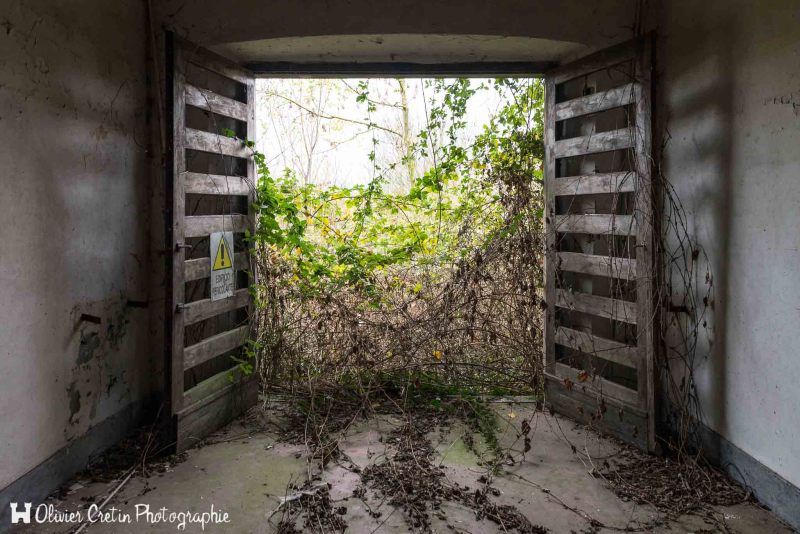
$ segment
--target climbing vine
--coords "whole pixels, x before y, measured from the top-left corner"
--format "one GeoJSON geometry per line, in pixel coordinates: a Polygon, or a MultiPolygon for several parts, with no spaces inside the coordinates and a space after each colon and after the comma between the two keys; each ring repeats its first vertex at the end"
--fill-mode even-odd
{"type": "MultiPolygon", "coordinates": [[[[272,170],[263,154],[255,152],[257,227],[250,239],[256,251],[257,275],[256,293],[260,327],[257,345],[263,376],[272,386],[293,387],[310,383],[346,383],[363,389],[366,371],[403,372],[448,386],[469,387],[479,391],[531,391],[537,388],[541,346],[542,192],[542,85],[538,80],[501,78],[479,85],[466,79],[426,81],[426,123],[400,161],[379,164],[374,150],[367,155],[373,175],[364,183],[345,188],[304,183],[292,170],[272,170]],[[500,91],[508,96],[480,133],[465,144],[462,135],[468,102],[478,91],[500,91]],[[389,187],[389,172],[412,159],[429,159],[435,163],[414,176],[408,188],[399,192],[389,187]]],[[[370,126],[375,106],[366,81],[357,85],[357,102],[363,106],[370,126]]]]}

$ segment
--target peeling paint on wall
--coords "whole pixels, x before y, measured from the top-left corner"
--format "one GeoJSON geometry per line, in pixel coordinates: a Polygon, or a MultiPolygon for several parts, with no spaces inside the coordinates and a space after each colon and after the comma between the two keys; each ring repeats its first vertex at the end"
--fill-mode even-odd
{"type": "Polygon", "coordinates": [[[786,106],[792,110],[795,116],[800,117],[800,91],[796,91],[788,94],[765,98],[764,103],[765,106],[786,106]]]}
{"type": "Polygon", "coordinates": [[[98,404],[105,398],[121,404],[129,403],[130,389],[125,379],[126,371],[124,367],[127,363],[116,358],[127,337],[131,310],[127,295],[121,292],[118,296],[95,302],[80,304],[73,307],[69,318],[75,325],[78,338],[77,351],[71,373],[71,381],[66,391],[67,400],[69,404],[69,417],[64,428],[64,435],[69,440],[81,435],[93,422],[96,416],[98,404]]]}
{"type": "Polygon", "coordinates": [[[101,340],[97,333],[93,332],[86,334],[82,333],[79,347],[78,356],[76,363],[78,365],[86,364],[94,358],[94,352],[101,345],[101,340]]]}
{"type": "Polygon", "coordinates": [[[67,389],[67,395],[69,402],[70,413],[69,422],[72,425],[76,425],[80,422],[79,414],[81,406],[81,393],[77,388],[74,380],[67,389]]]}

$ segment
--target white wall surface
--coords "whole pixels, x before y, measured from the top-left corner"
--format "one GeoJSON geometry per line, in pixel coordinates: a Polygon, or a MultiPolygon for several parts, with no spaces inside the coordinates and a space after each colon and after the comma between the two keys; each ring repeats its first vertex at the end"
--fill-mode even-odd
{"type": "MultiPolygon", "coordinates": [[[[665,174],[675,186],[688,213],[689,229],[709,255],[713,287],[708,312],[708,335],[703,334],[695,377],[703,411],[709,427],[793,484],[800,487],[800,287],[800,23],[800,5],[794,0],[761,2],[718,0],[708,1],[677,0],[664,2],[659,29],[659,110],[667,139],[664,163],[665,174]]],[[[707,293],[702,275],[696,289],[699,295],[707,293]]]]}
{"type": "Polygon", "coordinates": [[[0,488],[6,486],[101,421],[145,396],[161,379],[150,374],[151,363],[161,356],[149,352],[148,309],[127,307],[127,300],[147,301],[149,177],[145,150],[148,140],[145,112],[145,44],[143,2],[137,1],[82,0],[66,2],[8,0],[0,8],[0,230],[0,427],[0,488]],[[78,321],[83,313],[101,318],[101,325],[78,321]]]}

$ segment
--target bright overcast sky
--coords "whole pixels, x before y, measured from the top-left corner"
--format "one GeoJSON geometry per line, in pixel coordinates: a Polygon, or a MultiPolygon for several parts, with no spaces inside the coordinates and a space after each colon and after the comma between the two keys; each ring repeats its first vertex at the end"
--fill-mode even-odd
{"type": "MultiPolygon", "coordinates": [[[[373,175],[373,166],[368,157],[373,144],[373,136],[362,123],[367,121],[366,104],[357,102],[359,80],[275,79],[257,79],[257,146],[266,156],[272,174],[281,174],[286,167],[292,169],[302,177],[307,176],[309,181],[317,184],[347,186],[369,181],[373,175]],[[324,117],[319,120],[296,104],[314,110],[324,117]]],[[[368,79],[370,98],[388,105],[379,105],[371,118],[373,122],[396,132],[402,132],[402,116],[399,83],[396,79],[368,79]]],[[[489,89],[480,91],[470,99],[466,117],[465,141],[472,139],[502,104],[503,96],[492,89],[491,80],[471,79],[471,85],[476,87],[486,82],[489,89]]],[[[429,99],[433,93],[433,87],[424,87],[424,79],[405,79],[410,121],[414,141],[426,122],[425,97],[429,99]]],[[[392,143],[400,140],[399,136],[381,130],[375,134],[379,142],[377,147],[378,161],[387,164],[392,161],[398,161],[398,150],[392,148],[392,143]]]]}

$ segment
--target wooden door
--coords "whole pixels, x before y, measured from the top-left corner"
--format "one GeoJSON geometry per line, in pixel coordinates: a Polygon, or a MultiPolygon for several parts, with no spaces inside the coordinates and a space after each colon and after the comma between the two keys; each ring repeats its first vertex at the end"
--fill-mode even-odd
{"type": "Polygon", "coordinates": [[[654,427],[653,266],[651,155],[651,48],[649,41],[641,40],[610,49],[558,68],[546,75],[545,176],[547,248],[546,257],[546,301],[545,354],[546,400],[554,409],[647,450],[656,448],[654,427]]]}
{"type": "MultiPolygon", "coordinates": [[[[166,314],[168,384],[177,451],[182,451],[240,414],[256,402],[258,389],[255,374],[246,375],[239,366],[246,343],[251,334],[250,257],[243,233],[253,230],[252,206],[255,176],[251,152],[243,140],[255,138],[254,107],[254,81],[251,73],[226,59],[178,38],[170,33],[167,37],[167,116],[173,118],[168,133],[169,151],[167,165],[167,230],[169,283],[166,314]],[[214,286],[221,280],[233,285],[230,296],[212,299],[212,276],[225,274],[226,278],[215,278],[214,286]],[[226,232],[215,237],[216,252],[211,250],[211,234],[226,232]],[[228,268],[217,274],[215,268],[228,268]]],[[[228,294],[217,290],[215,297],[228,294]]]]}

